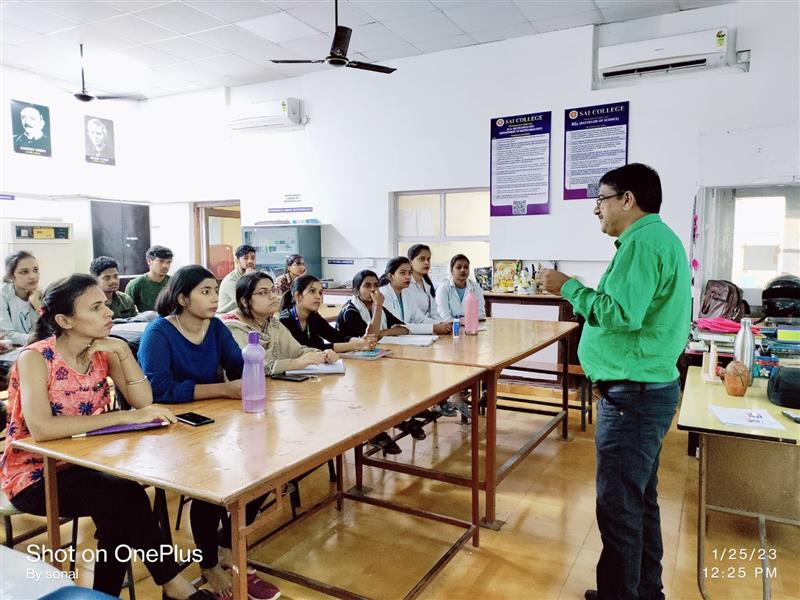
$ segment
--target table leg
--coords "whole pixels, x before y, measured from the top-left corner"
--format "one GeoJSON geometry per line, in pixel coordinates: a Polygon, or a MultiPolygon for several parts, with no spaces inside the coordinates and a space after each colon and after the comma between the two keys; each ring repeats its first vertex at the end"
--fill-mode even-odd
{"type": "MultiPolygon", "coordinates": [[[[245,504],[242,500],[238,500],[228,508],[230,512],[231,524],[232,578],[233,600],[244,600],[248,599],[247,590],[247,543],[245,515],[245,504]]],[[[279,494],[279,487],[275,493],[279,494]]]]}
{"type": "MultiPolygon", "coordinates": [[[[45,493],[46,517],[47,522],[48,542],[53,558],[52,563],[54,567],[61,570],[64,567],[58,557],[61,548],[60,525],[59,506],[57,488],[57,463],[56,459],[44,456],[45,493]]],[[[72,548],[71,552],[77,552],[77,548],[72,548]]]]}
{"type": "Polygon", "coordinates": [[[565,335],[560,341],[561,349],[561,354],[564,358],[562,361],[562,371],[561,375],[562,391],[562,406],[564,413],[564,417],[562,423],[562,440],[569,440],[568,418],[569,414],[569,374],[568,370],[569,364],[569,335],[565,335]]]}
{"type": "Polygon", "coordinates": [[[494,371],[488,371],[486,375],[487,391],[486,424],[485,475],[485,515],[481,525],[494,530],[499,530],[503,523],[496,520],[496,472],[496,444],[497,396],[497,382],[499,373],[494,371]]]}
{"type": "Polygon", "coordinates": [[[474,547],[478,547],[480,542],[479,536],[480,510],[479,487],[480,475],[479,452],[480,452],[479,423],[480,387],[477,381],[472,385],[471,392],[471,396],[473,400],[471,403],[471,481],[472,503],[472,524],[476,526],[472,541],[474,547]]]}
{"type": "Polygon", "coordinates": [[[337,495],[336,502],[337,510],[340,511],[342,510],[342,505],[343,501],[342,497],[343,487],[343,454],[336,455],[336,469],[337,473],[336,484],[337,495]]]}
{"type": "Polygon", "coordinates": [[[704,600],[711,600],[705,585],[706,578],[705,573],[704,559],[705,553],[706,523],[707,463],[707,437],[701,433],[700,438],[699,488],[698,511],[698,527],[697,566],[697,580],[698,588],[704,600]]]}

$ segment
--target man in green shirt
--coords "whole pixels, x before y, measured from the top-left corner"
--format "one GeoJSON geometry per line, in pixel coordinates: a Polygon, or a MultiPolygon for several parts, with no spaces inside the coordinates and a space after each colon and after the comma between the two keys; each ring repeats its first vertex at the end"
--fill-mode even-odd
{"type": "Polygon", "coordinates": [[[110,257],[106,256],[100,256],[91,261],[89,268],[91,274],[96,278],[101,289],[106,296],[106,305],[112,309],[114,319],[121,318],[130,318],[136,316],[137,312],[133,299],[127,294],[123,292],[119,292],[119,273],[117,261],[110,257]]]}
{"type": "Polygon", "coordinates": [[[611,171],[602,176],[594,213],[599,218],[602,232],[615,238],[617,251],[595,291],[557,271],[543,270],[539,277],[546,291],[563,296],[586,321],[577,352],[585,372],[601,392],[596,433],[596,511],[603,547],[597,567],[597,590],[586,590],[586,600],[663,600],[661,559],[663,552],[657,496],[657,475],[661,446],[676,411],[680,393],[676,363],[686,343],[691,317],[690,275],[687,256],[679,238],[660,220],[661,186],[658,174],[645,164],[630,164],[611,171]]]}
{"type": "Polygon", "coordinates": [[[147,250],[146,257],[148,268],[148,272],[133,279],[126,287],[126,291],[135,303],[138,311],[142,312],[155,309],[156,298],[169,281],[168,273],[173,259],[173,252],[167,247],[156,245],[147,250]]]}
{"type": "Polygon", "coordinates": [[[243,244],[236,248],[234,255],[236,263],[233,271],[224,277],[219,288],[219,301],[217,313],[222,314],[235,310],[237,308],[236,299],[236,285],[238,281],[245,273],[254,272],[256,265],[256,252],[254,247],[248,244],[243,244]]]}

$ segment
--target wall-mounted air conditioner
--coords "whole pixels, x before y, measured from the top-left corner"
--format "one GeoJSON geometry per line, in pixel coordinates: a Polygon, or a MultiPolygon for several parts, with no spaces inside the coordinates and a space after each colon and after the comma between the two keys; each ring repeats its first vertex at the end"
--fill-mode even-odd
{"type": "Polygon", "coordinates": [[[727,62],[729,37],[728,28],[721,28],[655,39],[598,48],[598,74],[601,81],[629,78],[658,73],[664,73],[692,69],[707,69],[725,66],[727,62]]]}
{"type": "Polygon", "coordinates": [[[286,98],[284,99],[234,106],[230,107],[229,127],[231,131],[244,131],[258,129],[295,127],[303,125],[303,121],[300,108],[300,101],[295,98],[286,98]]]}

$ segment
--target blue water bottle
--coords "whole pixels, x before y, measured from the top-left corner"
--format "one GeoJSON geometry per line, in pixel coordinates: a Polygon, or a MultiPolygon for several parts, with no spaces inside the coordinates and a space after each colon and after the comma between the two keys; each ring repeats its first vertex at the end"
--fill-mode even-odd
{"type": "Polygon", "coordinates": [[[452,330],[452,334],[454,338],[460,337],[459,336],[460,330],[460,326],[459,319],[456,315],[453,319],[452,330]]]}

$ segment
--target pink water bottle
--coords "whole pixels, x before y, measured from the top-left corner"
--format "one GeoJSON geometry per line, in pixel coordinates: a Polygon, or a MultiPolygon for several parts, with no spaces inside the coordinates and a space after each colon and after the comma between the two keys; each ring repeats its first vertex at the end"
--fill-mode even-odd
{"type": "Polygon", "coordinates": [[[265,373],[264,369],[266,352],[259,343],[259,333],[254,331],[248,333],[248,343],[242,351],[244,365],[242,379],[242,397],[244,412],[255,413],[263,412],[265,408],[265,373]]]}
{"type": "Polygon", "coordinates": [[[479,326],[478,304],[478,300],[474,291],[471,287],[464,302],[464,332],[468,335],[477,335],[479,326]]]}

